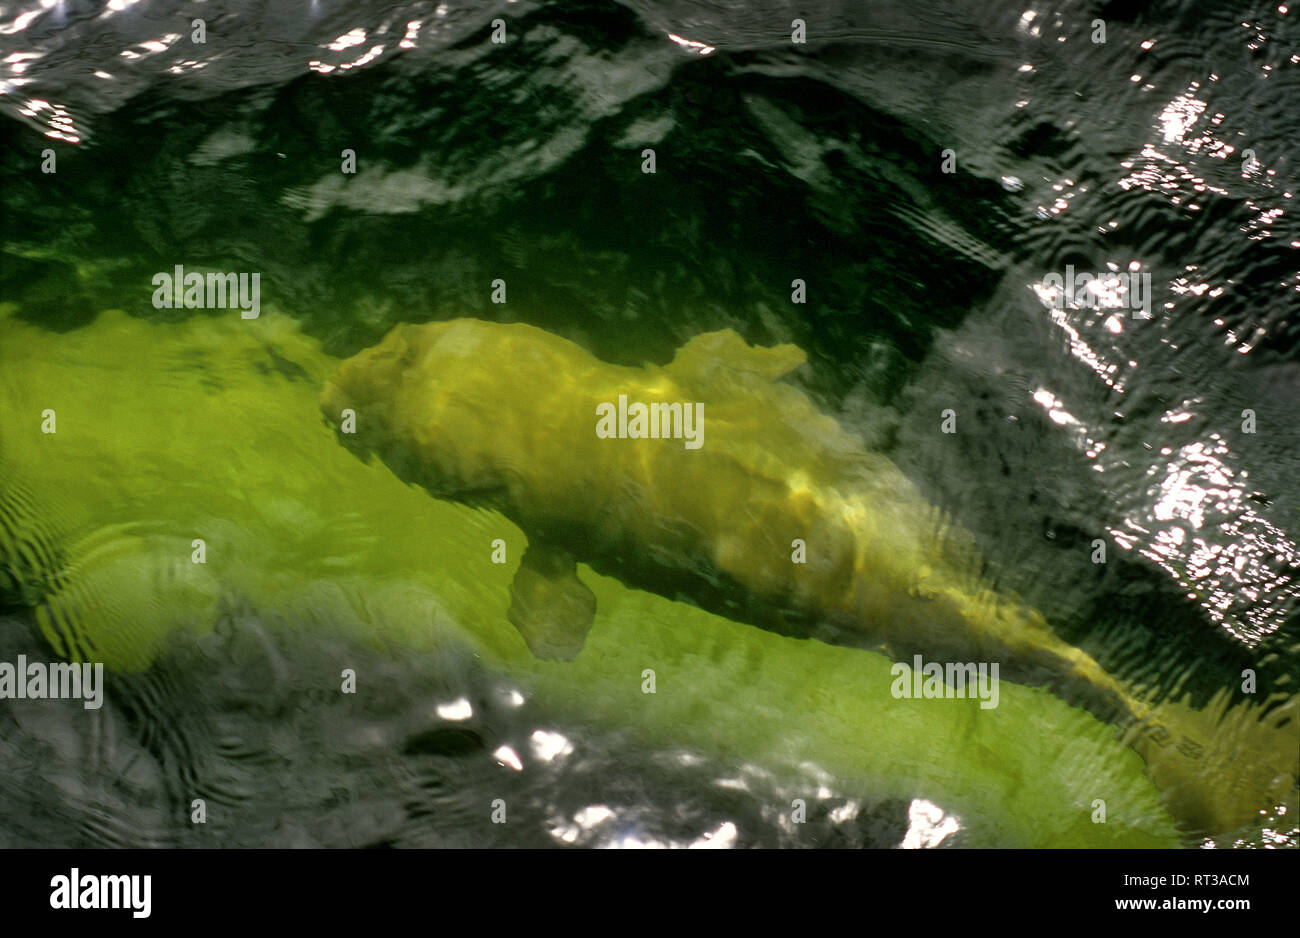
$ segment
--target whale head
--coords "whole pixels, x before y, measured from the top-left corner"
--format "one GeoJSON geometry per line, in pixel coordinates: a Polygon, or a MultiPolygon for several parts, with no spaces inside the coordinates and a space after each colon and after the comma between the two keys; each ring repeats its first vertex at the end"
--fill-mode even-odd
{"type": "Polygon", "coordinates": [[[530,441],[537,439],[535,419],[527,410],[511,405],[520,398],[535,400],[541,395],[571,400],[594,358],[575,344],[531,326],[461,319],[395,327],[380,343],[345,360],[321,393],[321,410],[344,444],[363,458],[376,453],[399,478],[420,484],[436,495],[461,498],[501,491],[525,467],[539,459],[530,441]]]}

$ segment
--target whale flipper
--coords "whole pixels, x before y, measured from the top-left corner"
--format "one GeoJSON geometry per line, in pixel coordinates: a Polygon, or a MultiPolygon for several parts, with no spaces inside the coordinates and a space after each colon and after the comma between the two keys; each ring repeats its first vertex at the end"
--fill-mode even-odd
{"type": "Polygon", "coordinates": [[[594,620],[596,601],[594,593],[578,579],[575,558],[562,548],[540,543],[531,543],[526,550],[511,586],[512,602],[507,617],[517,629],[534,655],[545,660],[573,660],[581,650],[594,620]]]}

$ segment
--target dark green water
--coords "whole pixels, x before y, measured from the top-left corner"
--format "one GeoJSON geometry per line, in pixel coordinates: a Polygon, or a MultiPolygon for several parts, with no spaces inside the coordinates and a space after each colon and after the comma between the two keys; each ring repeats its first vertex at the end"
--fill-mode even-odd
{"type": "MultiPolygon", "coordinates": [[[[1073,3],[1057,8],[982,2],[834,4],[561,3],[184,5],[146,0],[115,11],[98,3],[10,4],[0,15],[0,299],[55,334],[86,327],[106,307],[159,321],[193,314],[152,307],[150,277],[175,266],[261,272],[263,309],[286,313],[339,357],[373,345],[397,323],[469,317],[537,325],[618,364],[665,363],[690,336],[730,326],[754,344],[797,343],[811,360],[794,380],[871,447],[882,451],[981,542],[991,580],[1040,609],[1058,632],[1126,681],[1201,701],[1251,667],[1269,689],[1295,694],[1300,673],[1300,499],[1300,228],[1296,213],[1300,14],[1273,5],[1073,3]],[[1132,262],[1153,276],[1154,318],[1140,322],[1107,309],[1048,309],[1033,289],[1055,270],[1127,270],[1132,262]],[[950,438],[935,432],[946,407],[979,429],[950,438]],[[790,43],[791,16],[807,20],[808,42],[790,43]],[[190,42],[191,18],[206,18],[207,43],[190,42]],[[1109,563],[1090,561],[1095,538],[1109,545],[1109,563]],[[806,282],[806,303],[790,302],[794,279],[806,282]],[[356,173],[340,172],[343,150],[355,151],[356,173]],[[1106,22],[1106,43],[1091,42],[1094,18],[1106,22]],[[506,303],[492,302],[494,280],[507,284],[506,303]],[[58,172],[40,171],[48,147],[58,172]]],[[[198,661],[180,652],[119,688],[94,732],[59,711],[11,710],[0,734],[5,765],[0,843],[16,844],[508,844],[690,842],[722,829],[742,845],[897,845],[910,827],[906,801],[828,796],[807,829],[794,833],[771,807],[791,800],[776,778],[719,786],[735,769],[724,760],[644,749],[633,736],[555,722],[542,705],[517,708],[469,662],[370,659],[399,689],[385,709],[359,716],[333,703],[298,707],[295,676],[329,653],[261,626],[253,609],[233,625],[229,659],[198,661]],[[507,792],[547,821],[492,829],[474,820],[477,793],[499,783],[499,747],[549,752],[535,732],[564,734],[570,754],[530,760],[507,792]],[[222,825],[196,832],[181,808],[195,789],[229,810],[222,825]],[[471,726],[430,717],[431,700],[475,700],[471,726]],[[598,803],[616,818],[567,838],[572,817],[598,803]]],[[[1,659],[41,649],[25,606],[11,595],[1,659]]]]}

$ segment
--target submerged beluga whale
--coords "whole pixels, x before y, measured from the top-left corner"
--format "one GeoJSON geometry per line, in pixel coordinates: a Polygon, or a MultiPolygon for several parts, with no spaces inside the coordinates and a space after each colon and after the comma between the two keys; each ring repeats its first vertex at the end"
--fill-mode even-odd
{"type": "Polygon", "coordinates": [[[576,601],[581,589],[563,587],[574,574],[574,557],[640,582],[652,567],[669,583],[692,576],[736,586],[775,607],[801,612],[900,652],[941,649],[964,660],[1013,660],[1053,675],[1072,674],[1105,691],[1112,681],[1085,653],[1057,639],[1037,613],[980,587],[973,570],[977,560],[967,535],[943,521],[891,461],[867,450],[796,387],[779,381],[806,360],[798,347],[753,348],[731,330],[697,336],[666,366],[625,367],[602,362],[572,342],[530,326],[462,320],[396,328],[380,345],[345,362],[324,394],[324,411],[337,420],[345,408],[356,412],[355,445],[376,451],[400,475],[442,496],[473,499],[497,507],[528,533],[530,545],[511,618],[538,657],[571,658],[579,652],[594,609],[576,601]],[[536,583],[548,581],[553,598],[566,598],[566,615],[546,615],[536,583]],[[650,437],[650,417],[662,415],[670,431],[650,437]],[[608,430],[616,415],[625,433],[610,438],[608,430]]]}
{"type": "Polygon", "coordinates": [[[979,557],[969,534],[945,519],[887,457],[872,452],[784,378],[807,360],[797,346],[752,347],[731,329],[703,334],[687,342],[668,365],[622,366],[602,361],[571,341],[528,325],[462,320],[397,327],[378,345],[345,361],[322,393],[322,410],[350,447],[379,455],[397,474],[434,495],[492,505],[521,527],[530,541],[513,584],[508,616],[536,657],[567,660],[579,654],[596,610],[594,597],[577,576],[576,560],[652,592],[682,593],[705,605],[721,596],[744,595],[759,607],[812,622],[817,636],[943,661],[1002,663],[1003,674],[1030,683],[1049,683],[1090,710],[1129,728],[1128,741],[1146,760],[1151,778],[1167,792],[1173,808],[1199,830],[1228,830],[1263,802],[1294,790],[1290,744],[1275,712],[1267,724],[1239,708],[1225,721],[1225,701],[1212,714],[1169,703],[1155,709],[1133,695],[1084,651],[1058,638],[1038,611],[982,582],[979,557]],[[1226,812],[1209,768],[1233,764],[1244,750],[1257,755],[1236,787],[1250,790],[1226,812]],[[1147,730],[1176,723],[1191,730],[1197,757],[1147,730]],[[1228,721],[1235,727],[1231,746],[1207,741],[1228,721]]]}

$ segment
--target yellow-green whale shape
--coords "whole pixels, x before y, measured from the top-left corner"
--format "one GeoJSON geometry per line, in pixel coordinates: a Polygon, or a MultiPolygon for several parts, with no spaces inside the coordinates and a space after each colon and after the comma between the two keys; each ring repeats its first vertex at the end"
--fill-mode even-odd
{"type": "Polygon", "coordinates": [[[732,330],[703,334],[686,343],[668,366],[626,367],[601,361],[574,343],[531,326],[463,320],[396,327],[380,344],[346,361],[323,394],[322,407],[354,447],[376,451],[400,475],[438,495],[485,501],[521,526],[531,542],[513,592],[509,617],[541,658],[574,658],[581,648],[596,606],[575,574],[574,557],[623,580],[638,583],[679,582],[702,569],[705,581],[738,587],[769,606],[790,609],[887,648],[895,655],[947,662],[1001,662],[1002,672],[1049,681],[1125,726],[1170,806],[1190,829],[1208,834],[1231,830],[1294,792],[1300,748],[1293,701],[1261,718],[1251,706],[1229,710],[1226,690],[1206,713],[1174,702],[1155,709],[1129,693],[1085,652],[1059,639],[1036,610],[987,588],[974,573],[980,566],[969,535],[945,521],[886,457],[870,451],[782,378],[806,360],[796,346],[750,347],[732,330]],[[635,403],[667,420],[656,434],[648,422],[611,439],[611,413],[631,412],[635,403]],[[666,405],[677,405],[697,422],[671,423],[666,405]],[[806,563],[793,562],[798,544],[806,546],[806,563]]]}
{"type": "MultiPolygon", "coordinates": [[[[320,388],[339,364],[285,317],[264,310],[259,320],[201,317],[159,325],[107,310],[88,326],[60,335],[14,319],[0,303],[0,574],[35,610],[50,643],[63,655],[102,661],[115,672],[145,669],[181,635],[210,633],[222,608],[252,610],[268,627],[344,631],[399,658],[472,651],[483,665],[521,687],[541,713],[618,730],[637,746],[699,752],[792,779],[795,796],[816,799],[804,780],[826,776],[844,797],[928,799],[958,817],[970,845],[1019,847],[1159,847],[1182,842],[1135,753],[1114,741],[1112,728],[1040,689],[1004,683],[996,710],[981,710],[974,700],[896,700],[888,694],[891,661],[876,653],[783,637],[638,590],[581,566],[578,572],[597,599],[596,624],[578,661],[551,664],[534,658],[505,616],[506,599],[526,540],[502,515],[430,497],[345,451],[319,413],[320,388]],[[206,564],[191,563],[194,538],[206,539],[206,564]],[[505,540],[509,563],[490,562],[497,538],[505,540]],[[40,432],[46,408],[57,414],[57,433],[40,432]],[[641,692],[646,668],[657,674],[657,694],[641,692]],[[1106,823],[1095,823],[1097,800],[1106,803],[1106,823]]],[[[321,675],[322,686],[337,692],[337,673],[321,675]]],[[[361,673],[360,696],[376,684],[361,673]]]]}

